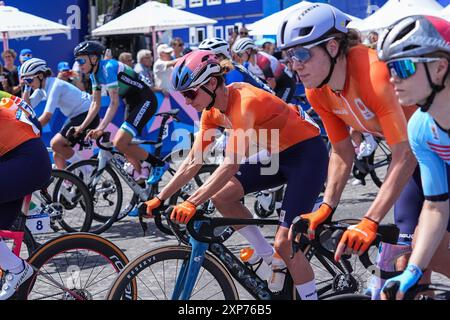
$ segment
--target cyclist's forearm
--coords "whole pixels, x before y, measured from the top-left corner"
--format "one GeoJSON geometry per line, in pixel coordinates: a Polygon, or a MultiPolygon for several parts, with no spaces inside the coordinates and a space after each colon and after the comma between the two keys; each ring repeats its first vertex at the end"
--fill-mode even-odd
{"type": "Polygon", "coordinates": [[[347,181],[352,167],[353,161],[353,154],[340,154],[333,151],[331,154],[329,162],[328,171],[327,183],[326,190],[324,196],[324,202],[334,208],[338,205],[339,202],[347,181]]]}
{"type": "Polygon", "coordinates": [[[413,252],[408,263],[413,263],[423,270],[427,268],[432,258],[440,244],[447,230],[447,226],[449,217],[449,200],[441,202],[435,202],[425,201],[420,217],[418,227],[415,234],[415,243],[413,252]]]}
{"type": "Polygon", "coordinates": [[[230,164],[222,163],[207,180],[194,194],[190,196],[188,200],[192,203],[197,206],[201,205],[222,189],[227,182],[231,180],[238,171],[240,166],[239,164],[230,164]]]}
{"type": "Polygon", "coordinates": [[[82,124],[80,126],[81,130],[83,130],[89,126],[89,125],[94,119],[98,113],[100,109],[100,104],[95,102],[93,102],[90,107],[88,111],[88,113],[82,124]]]}
{"type": "Polygon", "coordinates": [[[107,129],[106,128],[113,119],[117,111],[118,107],[118,101],[114,101],[116,100],[112,101],[107,110],[104,117],[103,118],[98,127],[98,129],[103,130],[107,129]]]}
{"type": "Polygon", "coordinates": [[[377,222],[381,222],[392,207],[410,178],[417,164],[415,157],[409,147],[409,144],[405,143],[405,145],[398,150],[392,149],[392,160],[384,182],[381,187],[377,196],[373,202],[365,216],[377,222]]]}

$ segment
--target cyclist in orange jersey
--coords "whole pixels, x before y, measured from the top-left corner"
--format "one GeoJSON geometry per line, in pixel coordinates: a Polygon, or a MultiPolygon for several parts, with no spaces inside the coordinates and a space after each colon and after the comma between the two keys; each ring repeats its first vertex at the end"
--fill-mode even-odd
{"type": "MultiPolygon", "coordinates": [[[[312,209],[325,181],[328,159],[326,148],[319,134],[319,127],[295,107],[287,105],[283,100],[265,91],[246,83],[235,83],[225,86],[223,75],[223,68],[212,51],[200,50],[184,56],[175,66],[172,76],[172,84],[198,112],[202,112],[200,127],[200,131],[187,158],[180,167],[174,177],[155,198],[147,202],[147,212],[149,213],[172,195],[194,177],[203,164],[202,155],[214,138],[216,129],[223,126],[230,136],[227,143],[225,160],[202,186],[184,202],[174,208],[171,218],[182,223],[187,223],[195,213],[197,207],[211,198],[215,206],[224,216],[239,218],[252,218],[251,212],[239,201],[244,195],[284,184],[287,185],[279,219],[279,227],[276,234],[274,247],[287,266],[302,299],[317,299],[313,270],[302,252],[298,252],[294,259],[290,259],[291,247],[288,237],[288,231],[294,217],[304,210],[308,211],[312,209]],[[242,159],[263,149],[267,149],[271,154],[271,165],[249,162],[241,163],[242,159]]],[[[246,226],[237,230],[255,249],[257,255],[270,264],[274,253],[272,248],[256,226],[246,226]]]]}
{"type": "MultiPolygon", "coordinates": [[[[24,101],[0,90],[0,223],[0,230],[8,230],[13,224],[20,212],[23,198],[42,187],[50,178],[51,166],[48,153],[40,137],[40,126],[32,108],[26,105],[24,101]]],[[[0,237],[0,268],[5,272],[2,281],[2,286],[0,290],[0,300],[5,300],[12,296],[19,286],[32,276],[33,270],[29,264],[20,258],[14,255],[4,241],[0,237]]]]}
{"type": "MultiPolygon", "coordinates": [[[[293,67],[306,88],[306,95],[311,105],[321,118],[333,147],[328,172],[327,186],[324,197],[324,202],[317,211],[302,216],[310,222],[308,233],[313,238],[315,228],[327,219],[337,207],[352,167],[354,151],[349,134],[349,127],[378,136],[383,136],[391,148],[392,160],[384,182],[377,196],[359,224],[348,229],[344,234],[336,252],[335,259],[339,261],[341,254],[362,254],[374,240],[379,223],[401,195],[403,189],[410,179],[417,165],[408,142],[407,131],[407,119],[417,107],[411,106],[402,110],[389,81],[390,75],[385,63],[378,60],[377,52],[360,44],[359,35],[353,30],[349,30],[346,26],[350,19],[347,15],[327,4],[314,3],[297,10],[288,15],[279,27],[278,36],[278,43],[293,63],[293,67]]],[[[405,220],[417,220],[421,210],[416,206],[414,212],[404,207],[395,209],[395,218],[401,230],[405,220]]],[[[408,230],[404,233],[412,234],[414,230],[408,230]]]]}

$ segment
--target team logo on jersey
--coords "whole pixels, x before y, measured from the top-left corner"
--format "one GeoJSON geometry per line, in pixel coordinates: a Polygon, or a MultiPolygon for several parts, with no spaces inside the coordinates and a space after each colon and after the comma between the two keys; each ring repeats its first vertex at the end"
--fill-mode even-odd
{"type": "Polygon", "coordinates": [[[348,113],[348,111],[344,109],[334,109],[332,110],[334,114],[341,115],[347,115],[348,113]]]}
{"type": "Polygon", "coordinates": [[[430,128],[432,133],[432,136],[434,140],[439,140],[437,141],[441,140],[439,138],[439,134],[438,129],[436,125],[436,124],[432,123],[434,124],[431,124],[430,128]]]}
{"type": "Polygon", "coordinates": [[[356,98],[354,101],[354,102],[361,114],[364,118],[365,120],[369,120],[375,117],[375,114],[369,109],[367,107],[360,98],[356,98]]]}

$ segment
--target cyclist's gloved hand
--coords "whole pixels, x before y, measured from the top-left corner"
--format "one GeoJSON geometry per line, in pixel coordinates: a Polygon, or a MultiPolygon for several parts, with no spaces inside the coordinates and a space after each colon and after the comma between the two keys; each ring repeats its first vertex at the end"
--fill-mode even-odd
{"type": "Polygon", "coordinates": [[[148,218],[153,218],[153,212],[154,210],[159,208],[163,204],[161,200],[157,197],[155,197],[150,200],[145,202],[146,206],[146,215],[143,217],[148,218]]]}
{"type": "Polygon", "coordinates": [[[328,219],[333,212],[334,210],[332,207],[325,203],[322,203],[320,207],[315,211],[311,213],[305,214],[300,215],[301,218],[304,219],[308,220],[309,224],[308,231],[308,236],[311,240],[315,238],[315,231],[318,226],[328,219]]]}
{"type": "Polygon", "coordinates": [[[184,201],[184,202],[175,206],[171,214],[170,219],[173,220],[178,223],[187,224],[189,221],[194,215],[196,211],[196,206],[190,202],[188,201],[184,201]]]}
{"type": "Polygon", "coordinates": [[[375,240],[378,227],[377,223],[367,218],[363,218],[360,223],[351,226],[347,228],[342,237],[337,247],[335,254],[335,260],[339,261],[341,256],[345,251],[356,254],[360,255],[366,251],[369,247],[371,243],[375,240]]]}
{"type": "Polygon", "coordinates": [[[384,285],[381,294],[381,298],[384,300],[388,299],[384,291],[387,285],[392,282],[399,281],[399,288],[396,294],[396,300],[402,300],[406,292],[419,281],[423,274],[422,270],[416,265],[410,263],[404,271],[403,273],[393,278],[387,280],[384,285]]]}

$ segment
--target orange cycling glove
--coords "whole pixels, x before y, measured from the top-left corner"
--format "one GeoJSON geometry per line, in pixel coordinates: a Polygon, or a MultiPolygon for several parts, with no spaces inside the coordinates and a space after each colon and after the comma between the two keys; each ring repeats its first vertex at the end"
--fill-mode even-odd
{"type": "Polygon", "coordinates": [[[315,232],[316,228],[330,217],[330,215],[335,211],[332,207],[325,203],[322,203],[320,207],[315,211],[311,213],[305,214],[300,215],[301,218],[304,219],[308,220],[309,224],[308,231],[308,235],[311,240],[315,238],[315,232]]]}
{"type": "Polygon", "coordinates": [[[157,197],[155,197],[150,200],[144,203],[147,205],[146,210],[147,215],[143,217],[148,218],[153,218],[153,210],[157,209],[162,205],[162,201],[157,197]]]}
{"type": "Polygon", "coordinates": [[[359,256],[360,255],[365,252],[369,247],[371,243],[375,240],[378,227],[378,223],[367,218],[363,218],[357,225],[353,225],[347,228],[342,237],[339,243],[338,248],[336,251],[336,255],[337,261],[340,259],[340,255],[344,252],[346,248],[353,250],[354,253],[358,252],[359,256]]]}
{"type": "Polygon", "coordinates": [[[174,220],[179,223],[187,224],[189,221],[194,215],[196,211],[196,206],[190,202],[188,201],[184,201],[184,202],[180,204],[175,206],[171,214],[171,220],[174,220]]]}

